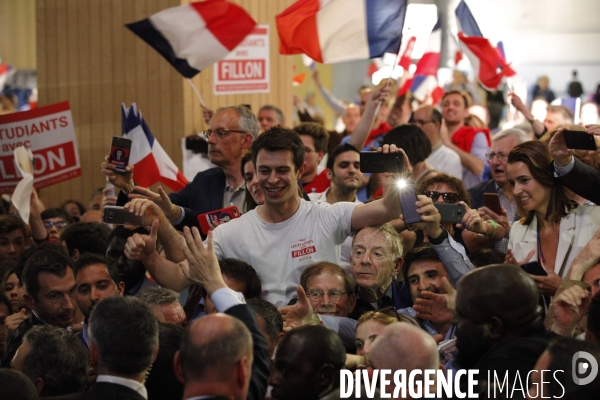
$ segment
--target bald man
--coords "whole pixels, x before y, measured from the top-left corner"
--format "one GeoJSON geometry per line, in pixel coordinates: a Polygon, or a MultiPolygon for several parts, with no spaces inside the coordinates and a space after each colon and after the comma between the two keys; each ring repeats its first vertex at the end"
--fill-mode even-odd
{"type": "MultiPolygon", "coordinates": [[[[398,322],[385,327],[381,334],[376,338],[369,354],[369,374],[372,379],[374,369],[389,369],[393,373],[398,370],[406,370],[407,377],[414,370],[437,370],[440,366],[439,354],[435,340],[422,329],[407,323],[398,322]]],[[[436,393],[437,391],[434,378],[433,385],[429,387],[429,393],[436,393]]],[[[394,383],[390,380],[390,385],[385,393],[393,393],[394,383]]],[[[411,398],[407,389],[407,398],[411,398]]],[[[416,381],[415,386],[420,385],[416,381]]]]}
{"type": "Polygon", "coordinates": [[[245,304],[243,294],[229,289],[223,279],[213,246],[212,236],[209,236],[208,245],[204,246],[198,231],[191,233],[187,226],[184,230],[185,241],[181,243],[182,250],[190,265],[182,268],[188,279],[204,288],[219,313],[207,315],[193,323],[184,337],[181,348],[176,354],[174,360],[176,377],[184,384],[184,399],[196,398],[200,396],[204,398],[226,398],[236,400],[261,400],[265,398],[269,373],[269,351],[266,340],[260,329],[253,311],[245,304]]]}
{"type": "Polygon", "coordinates": [[[487,378],[488,372],[493,370],[502,380],[508,371],[508,382],[514,382],[517,372],[522,377],[532,370],[537,360],[555,334],[548,332],[544,329],[542,308],[539,303],[540,293],[535,283],[522,269],[510,264],[498,264],[472,270],[457,283],[456,313],[457,327],[456,331],[458,354],[455,362],[463,369],[479,369],[479,377],[487,378]]]}

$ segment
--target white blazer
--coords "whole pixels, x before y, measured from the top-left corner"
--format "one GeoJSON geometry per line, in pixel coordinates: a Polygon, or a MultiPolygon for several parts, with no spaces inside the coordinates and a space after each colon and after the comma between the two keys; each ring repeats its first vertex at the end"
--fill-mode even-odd
{"type": "MultiPolygon", "coordinates": [[[[555,272],[560,276],[564,278],[568,272],[572,262],[575,258],[582,250],[600,227],[600,207],[585,204],[579,206],[569,214],[561,219],[560,226],[559,239],[555,265],[555,272]]],[[[530,261],[539,261],[537,241],[538,236],[537,229],[537,220],[535,216],[529,225],[523,225],[518,221],[514,222],[510,231],[509,238],[508,248],[512,250],[516,261],[522,261],[532,249],[536,252],[530,261]]]]}

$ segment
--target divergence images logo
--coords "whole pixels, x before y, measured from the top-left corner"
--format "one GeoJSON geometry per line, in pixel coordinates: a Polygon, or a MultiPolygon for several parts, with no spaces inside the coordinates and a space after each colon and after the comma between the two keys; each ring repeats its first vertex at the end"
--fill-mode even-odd
{"type": "Polygon", "coordinates": [[[592,355],[584,351],[580,351],[575,353],[572,359],[572,375],[574,383],[578,385],[586,385],[592,382],[596,377],[598,373],[598,364],[596,360],[592,355]],[[583,377],[586,375],[587,373],[587,377],[583,377]]]}

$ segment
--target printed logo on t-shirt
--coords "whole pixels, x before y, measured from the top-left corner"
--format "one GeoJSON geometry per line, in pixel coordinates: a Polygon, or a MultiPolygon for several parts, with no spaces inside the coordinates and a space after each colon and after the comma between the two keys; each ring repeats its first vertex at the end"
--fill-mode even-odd
{"type": "MultiPolygon", "coordinates": [[[[310,238],[306,238],[295,242],[291,244],[291,252],[292,258],[297,258],[309,255],[309,254],[316,253],[316,248],[314,245],[314,241],[310,238]]],[[[306,257],[307,259],[311,257],[306,257]]]]}

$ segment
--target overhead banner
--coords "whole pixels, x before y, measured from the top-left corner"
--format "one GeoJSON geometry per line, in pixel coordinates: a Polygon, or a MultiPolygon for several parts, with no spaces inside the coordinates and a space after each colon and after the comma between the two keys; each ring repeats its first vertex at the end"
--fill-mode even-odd
{"type": "Polygon", "coordinates": [[[34,187],[39,189],[80,176],[81,171],[73,121],[68,101],[26,111],[0,116],[0,194],[11,194],[22,177],[14,162],[14,149],[21,146],[31,150],[34,156],[34,187]]]}
{"type": "Polygon", "coordinates": [[[213,65],[214,83],[213,92],[217,95],[245,93],[267,93],[270,91],[269,74],[269,25],[258,25],[254,29],[237,47],[222,60],[213,65]]]}

